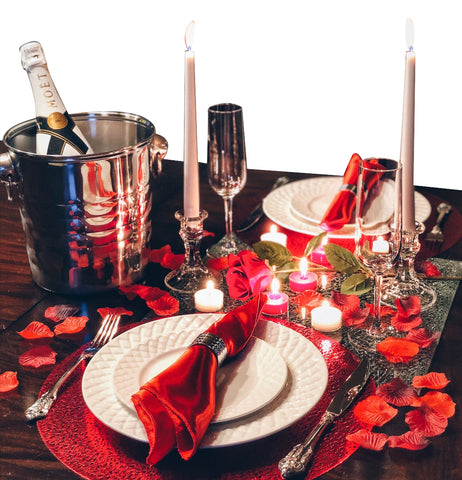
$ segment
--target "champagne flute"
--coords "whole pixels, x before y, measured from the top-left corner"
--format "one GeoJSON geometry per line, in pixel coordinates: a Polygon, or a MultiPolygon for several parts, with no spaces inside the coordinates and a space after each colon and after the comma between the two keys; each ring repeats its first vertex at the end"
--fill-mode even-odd
{"type": "Polygon", "coordinates": [[[226,234],[219,242],[211,246],[207,252],[209,256],[217,258],[249,248],[247,244],[241,241],[233,231],[233,198],[241,191],[245,184],[247,175],[245,143],[242,107],[231,103],[224,103],[208,107],[208,155],[207,159],[209,183],[215,192],[224,199],[224,203],[226,234]]]}
{"type": "Polygon", "coordinates": [[[381,303],[383,276],[397,261],[401,246],[401,164],[393,160],[378,158],[370,158],[362,161],[359,168],[359,176],[357,190],[355,242],[357,256],[372,272],[374,279],[374,308],[368,320],[365,328],[361,326],[349,330],[348,335],[351,343],[357,347],[369,351],[375,351],[377,343],[393,333],[393,327],[384,325],[381,315],[381,303]]]}

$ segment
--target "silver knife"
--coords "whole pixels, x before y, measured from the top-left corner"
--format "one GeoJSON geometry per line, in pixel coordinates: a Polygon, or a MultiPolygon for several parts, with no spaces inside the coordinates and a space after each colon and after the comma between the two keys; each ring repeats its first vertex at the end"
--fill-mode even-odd
{"type": "Polygon", "coordinates": [[[315,446],[326,428],[332,422],[347,409],[365,385],[370,375],[370,367],[367,358],[364,358],[357,367],[347,379],[330,403],[326,411],[320,421],[303,442],[296,445],[293,448],[283,459],[279,461],[278,465],[283,478],[289,478],[305,471],[309,462],[313,455],[315,446]]]}
{"type": "MultiPolygon", "coordinates": [[[[263,202],[260,202],[250,213],[247,218],[241,226],[235,232],[242,232],[247,230],[254,226],[262,217],[264,212],[262,206],[263,202]]],[[[284,185],[290,181],[288,177],[279,177],[275,182],[271,188],[271,192],[272,191],[284,185]]]]}

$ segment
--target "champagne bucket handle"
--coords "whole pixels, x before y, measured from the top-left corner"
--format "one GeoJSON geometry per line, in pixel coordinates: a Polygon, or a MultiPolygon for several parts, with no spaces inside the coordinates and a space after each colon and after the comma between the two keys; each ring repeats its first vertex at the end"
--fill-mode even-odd
{"type": "Polygon", "coordinates": [[[13,191],[13,186],[18,184],[18,182],[9,152],[0,152],[0,181],[4,184],[7,191],[7,197],[9,201],[13,201],[12,189],[13,191]]]}
{"type": "Polygon", "coordinates": [[[162,169],[162,161],[165,157],[167,153],[168,149],[168,143],[166,139],[162,136],[156,133],[154,135],[154,139],[151,146],[151,171],[154,176],[155,177],[161,173],[162,169]]]}

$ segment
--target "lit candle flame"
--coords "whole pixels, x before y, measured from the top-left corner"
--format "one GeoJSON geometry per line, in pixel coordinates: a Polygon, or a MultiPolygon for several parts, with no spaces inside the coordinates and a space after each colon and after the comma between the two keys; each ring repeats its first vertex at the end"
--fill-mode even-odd
{"type": "Polygon", "coordinates": [[[270,233],[276,233],[277,231],[277,226],[273,224],[270,227],[270,233]]]}
{"type": "Polygon", "coordinates": [[[322,275],[321,278],[321,287],[324,289],[326,289],[328,284],[328,279],[327,275],[322,275]]]}
{"type": "Polygon", "coordinates": [[[208,280],[206,284],[206,288],[209,290],[215,289],[214,288],[214,282],[212,280],[208,280]]]}
{"type": "Polygon", "coordinates": [[[189,52],[192,49],[192,45],[193,41],[194,33],[195,22],[193,20],[188,26],[185,32],[185,42],[186,48],[189,52]]]}
{"type": "Polygon", "coordinates": [[[280,285],[279,281],[277,278],[273,278],[271,285],[271,290],[272,294],[276,295],[279,293],[279,289],[280,285]]]}
{"type": "Polygon", "coordinates": [[[303,306],[301,309],[301,315],[303,320],[307,319],[306,318],[306,307],[303,306]]]}
{"type": "Polygon", "coordinates": [[[411,19],[407,17],[406,26],[406,40],[408,48],[409,51],[413,51],[414,40],[414,36],[415,32],[414,29],[414,25],[411,19]]]}
{"type": "Polygon", "coordinates": [[[299,265],[301,277],[305,278],[307,276],[308,264],[306,257],[302,257],[300,260],[300,265],[299,265]]]}
{"type": "Polygon", "coordinates": [[[328,239],[327,235],[322,239],[321,246],[323,246],[327,245],[328,241],[328,239]]]}

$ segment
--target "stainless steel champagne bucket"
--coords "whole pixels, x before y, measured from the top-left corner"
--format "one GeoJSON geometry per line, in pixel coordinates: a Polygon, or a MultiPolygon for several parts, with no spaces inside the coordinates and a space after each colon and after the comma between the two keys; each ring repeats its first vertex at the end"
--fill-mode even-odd
{"type": "Polygon", "coordinates": [[[17,182],[21,216],[33,280],[41,287],[54,292],[78,294],[97,293],[140,281],[149,258],[149,246],[152,232],[151,217],[152,194],[149,181],[160,171],[161,162],[167,151],[167,143],[164,138],[156,134],[154,125],[142,116],[116,112],[75,113],[72,117],[96,153],[71,157],[36,155],[36,121],[32,120],[16,125],[6,132],[3,140],[9,151],[0,159],[0,172],[4,182],[17,182]]]}

